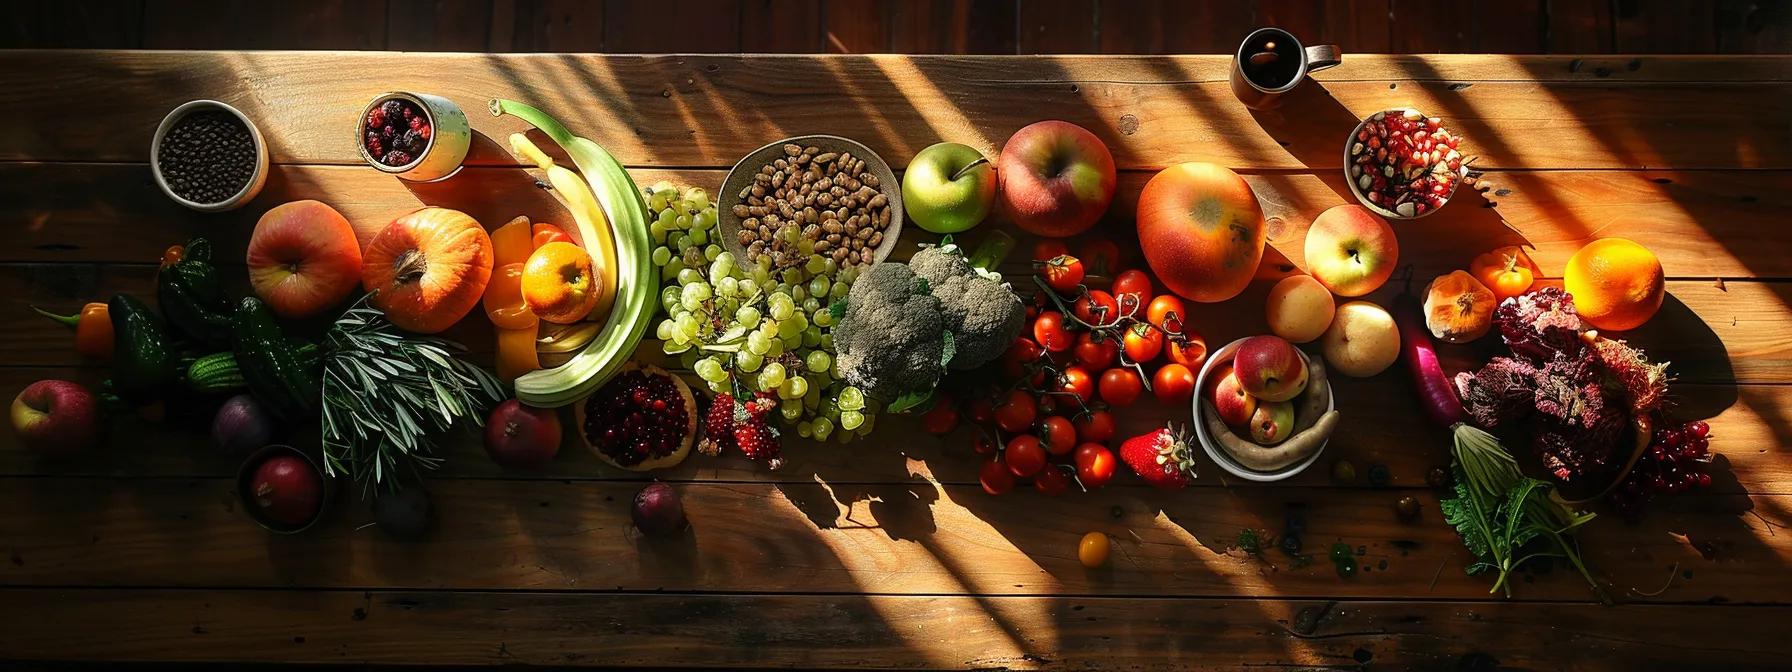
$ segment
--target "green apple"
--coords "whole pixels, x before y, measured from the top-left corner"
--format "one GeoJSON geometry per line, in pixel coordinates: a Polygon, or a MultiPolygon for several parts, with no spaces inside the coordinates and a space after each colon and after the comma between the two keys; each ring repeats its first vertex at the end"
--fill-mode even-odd
{"type": "Polygon", "coordinates": [[[992,209],[996,197],[997,179],[993,165],[977,150],[964,144],[945,142],[927,147],[915,156],[905,172],[902,184],[903,206],[906,216],[926,231],[943,234],[963,232],[982,222],[992,209]]]}

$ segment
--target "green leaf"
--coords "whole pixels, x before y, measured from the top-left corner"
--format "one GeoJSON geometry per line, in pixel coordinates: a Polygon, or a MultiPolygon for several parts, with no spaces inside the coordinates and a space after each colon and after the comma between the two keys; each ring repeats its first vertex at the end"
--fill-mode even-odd
{"type": "Polygon", "coordinates": [[[847,311],[848,304],[847,297],[843,297],[830,304],[828,310],[833,319],[836,323],[844,317],[847,311]]]}
{"type": "Polygon", "coordinates": [[[943,340],[940,364],[941,368],[946,367],[956,354],[956,345],[955,338],[951,331],[942,331],[943,340]]]}
{"type": "Polygon", "coordinates": [[[932,389],[925,392],[910,392],[899,397],[886,407],[886,412],[893,413],[900,413],[919,406],[930,400],[934,394],[932,389]]]}

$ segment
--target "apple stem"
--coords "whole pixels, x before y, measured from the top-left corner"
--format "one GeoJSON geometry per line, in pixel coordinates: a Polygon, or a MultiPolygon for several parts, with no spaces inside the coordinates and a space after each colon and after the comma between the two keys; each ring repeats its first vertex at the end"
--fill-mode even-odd
{"type": "Polygon", "coordinates": [[[949,181],[955,181],[959,179],[974,168],[989,163],[989,159],[980,155],[978,159],[961,168],[950,176],[949,181]]]}

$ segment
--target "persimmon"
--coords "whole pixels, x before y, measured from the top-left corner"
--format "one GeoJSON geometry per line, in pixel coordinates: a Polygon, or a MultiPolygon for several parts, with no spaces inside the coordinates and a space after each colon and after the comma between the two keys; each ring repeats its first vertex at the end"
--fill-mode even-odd
{"type": "Polygon", "coordinates": [[[1506,246],[1477,256],[1470,265],[1469,273],[1494,294],[1496,304],[1529,291],[1535,282],[1538,268],[1520,246],[1506,246]]]}

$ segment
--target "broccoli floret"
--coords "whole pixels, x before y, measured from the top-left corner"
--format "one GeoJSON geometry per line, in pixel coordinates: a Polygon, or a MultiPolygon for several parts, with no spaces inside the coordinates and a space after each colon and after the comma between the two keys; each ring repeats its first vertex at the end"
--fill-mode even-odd
{"type": "Polygon", "coordinates": [[[1025,310],[1018,298],[1001,281],[979,274],[969,260],[952,246],[923,249],[915,254],[908,265],[916,275],[929,281],[933,295],[939,300],[947,331],[953,332],[955,350],[948,367],[959,371],[975,368],[999,357],[1019,334],[1025,320],[1025,310]]]}
{"type": "Polygon", "coordinates": [[[833,332],[838,365],[845,379],[871,396],[888,401],[910,392],[930,390],[943,372],[942,362],[946,338],[940,303],[908,266],[898,263],[878,263],[859,277],[848,294],[846,312],[833,332]]]}

